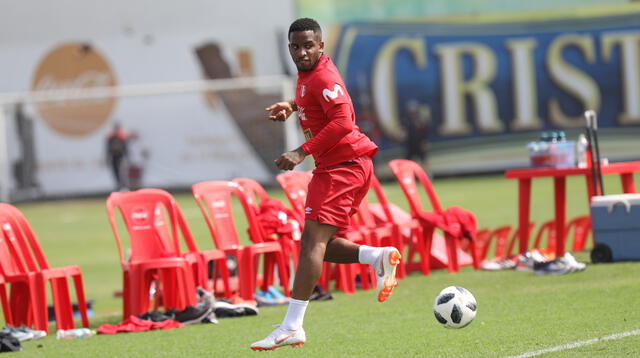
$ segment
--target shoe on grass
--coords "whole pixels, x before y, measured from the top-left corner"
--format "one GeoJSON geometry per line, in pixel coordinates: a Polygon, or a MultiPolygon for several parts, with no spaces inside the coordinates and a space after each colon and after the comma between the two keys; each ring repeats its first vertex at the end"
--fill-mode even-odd
{"type": "Polygon", "coordinates": [[[213,308],[209,306],[196,307],[192,306],[188,306],[184,310],[176,312],[174,320],[175,320],[184,324],[187,325],[195,323],[200,323],[209,316],[213,308]]]}
{"type": "Polygon", "coordinates": [[[273,350],[277,348],[289,345],[293,347],[298,347],[303,345],[306,341],[306,335],[304,329],[301,328],[293,331],[278,327],[264,339],[251,344],[250,348],[253,350],[273,350]]]}

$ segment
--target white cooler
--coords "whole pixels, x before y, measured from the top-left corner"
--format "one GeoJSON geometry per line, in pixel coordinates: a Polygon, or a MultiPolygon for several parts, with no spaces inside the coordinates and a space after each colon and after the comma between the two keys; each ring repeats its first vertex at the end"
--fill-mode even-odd
{"type": "Polygon", "coordinates": [[[592,198],[591,209],[592,230],[595,242],[595,246],[591,253],[592,262],[640,261],[640,194],[620,194],[616,195],[596,196],[592,198]]]}

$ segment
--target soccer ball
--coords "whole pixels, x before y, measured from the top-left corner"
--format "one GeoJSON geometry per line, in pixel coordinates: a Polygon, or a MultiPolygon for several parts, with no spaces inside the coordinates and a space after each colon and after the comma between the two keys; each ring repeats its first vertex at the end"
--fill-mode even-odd
{"type": "Polygon", "coordinates": [[[444,289],[436,296],[433,307],[433,311],[436,318],[445,328],[462,328],[468,325],[475,318],[477,307],[477,303],[475,298],[469,291],[462,287],[456,286],[451,286],[444,289]]]}

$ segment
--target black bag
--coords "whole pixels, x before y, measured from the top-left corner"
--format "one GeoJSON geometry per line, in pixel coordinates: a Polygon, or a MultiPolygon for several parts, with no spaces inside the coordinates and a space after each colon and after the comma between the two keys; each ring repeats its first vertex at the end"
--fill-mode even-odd
{"type": "Polygon", "coordinates": [[[22,348],[20,342],[17,338],[14,337],[9,333],[0,332],[0,352],[11,352],[20,351],[22,348]]]}

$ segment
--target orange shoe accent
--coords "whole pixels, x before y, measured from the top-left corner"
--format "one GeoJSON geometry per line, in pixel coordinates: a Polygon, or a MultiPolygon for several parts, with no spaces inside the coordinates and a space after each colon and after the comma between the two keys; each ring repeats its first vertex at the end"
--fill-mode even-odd
{"type": "Polygon", "coordinates": [[[396,269],[398,264],[399,264],[402,257],[398,251],[392,251],[388,257],[389,264],[393,266],[393,270],[391,275],[385,279],[384,286],[380,291],[378,295],[378,301],[382,302],[386,301],[393,292],[393,289],[398,285],[398,281],[395,279],[396,269]]]}
{"type": "Polygon", "coordinates": [[[397,251],[393,251],[389,256],[389,263],[392,265],[397,266],[402,258],[402,255],[397,251]]]}
{"type": "MultiPolygon", "coordinates": [[[[283,347],[287,345],[283,345],[281,346],[275,346],[271,348],[253,347],[251,347],[252,350],[257,351],[271,351],[281,347],[283,347]]],[[[301,347],[305,342],[300,342],[289,345],[293,348],[301,347]]]]}

